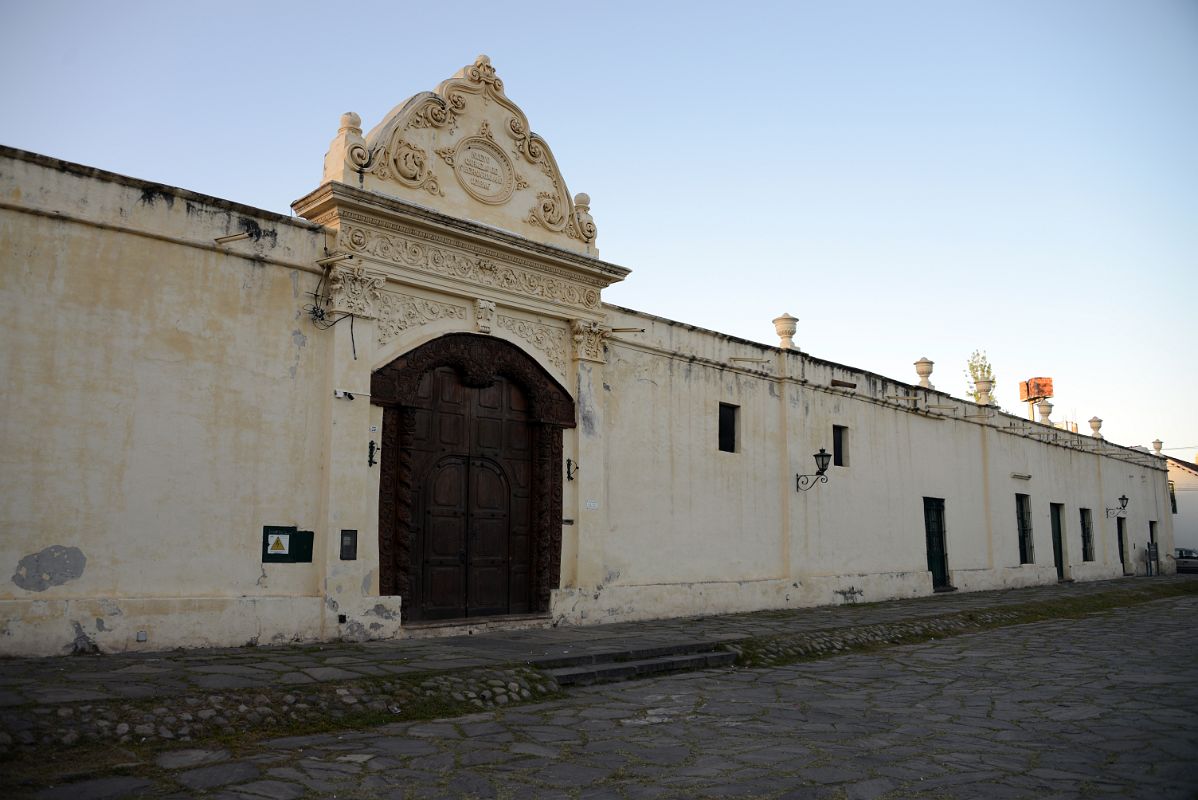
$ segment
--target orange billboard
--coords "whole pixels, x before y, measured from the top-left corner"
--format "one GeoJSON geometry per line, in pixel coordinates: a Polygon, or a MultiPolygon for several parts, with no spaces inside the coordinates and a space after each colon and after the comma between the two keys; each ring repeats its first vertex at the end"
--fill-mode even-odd
{"type": "Polygon", "coordinates": [[[1034,377],[1020,383],[1020,400],[1023,402],[1030,402],[1053,397],[1053,382],[1052,378],[1046,377],[1034,377]]]}

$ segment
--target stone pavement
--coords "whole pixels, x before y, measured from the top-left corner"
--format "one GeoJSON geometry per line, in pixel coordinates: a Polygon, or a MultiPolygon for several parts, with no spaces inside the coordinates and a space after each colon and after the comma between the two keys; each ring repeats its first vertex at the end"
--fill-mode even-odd
{"type": "MultiPolygon", "coordinates": [[[[431,722],[394,723],[366,731],[291,737],[248,745],[235,754],[219,749],[171,750],[149,763],[40,791],[40,799],[148,796],[294,800],[301,798],[680,798],[727,797],[864,799],[1039,798],[1194,798],[1198,782],[1198,651],[1195,647],[1198,596],[1186,595],[1082,617],[1019,625],[866,653],[852,653],[780,668],[712,670],[577,689],[564,698],[431,722]]],[[[940,599],[820,613],[850,623],[938,607],[940,599]]],[[[966,594],[948,603],[976,603],[980,597],[966,594]]],[[[1087,591],[1084,587],[1053,587],[1060,592],[1087,591]]]]}
{"type": "Polygon", "coordinates": [[[30,659],[0,659],[0,707],[176,697],[185,694],[346,682],[361,678],[525,664],[536,666],[579,656],[601,658],[657,647],[729,645],[753,637],[766,637],[935,618],[956,613],[1168,584],[1198,581],[1194,574],[1152,578],[1133,578],[1041,586],[1014,590],[942,594],[923,598],[876,603],[601,625],[490,632],[476,635],[367,642],[249,647],[30,659]]]}

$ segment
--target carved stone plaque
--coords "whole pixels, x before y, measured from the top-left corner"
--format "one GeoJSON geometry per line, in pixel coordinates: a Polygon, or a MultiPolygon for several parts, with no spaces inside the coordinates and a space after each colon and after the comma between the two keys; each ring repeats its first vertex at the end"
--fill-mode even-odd
{"type": "Polygon", "coordinates": [[[461,141],[455,151],[453,158],[454,173],[461,186],[472,196],[482,202],[497,205],[507,202],[514,190],[514,169],[509,158],[494,142],[482,137],[472,137],[461,141]]]}

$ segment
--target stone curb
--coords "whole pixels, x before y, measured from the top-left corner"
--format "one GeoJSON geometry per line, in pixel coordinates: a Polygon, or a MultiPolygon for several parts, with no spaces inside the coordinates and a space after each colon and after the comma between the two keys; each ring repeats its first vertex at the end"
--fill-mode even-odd
{"type": "Polygon", "coordinates": [[[0,756],[10,756],[39,747],[67,747],[87,743],[146,743],[195,742],[231,734],[293,730],[296,726],[340,724],[350,726],[426,717],[425,710],[444,707],[458,714],[547,698],[561,691],[552,677],[529,667],[465,669],[414,679],[390,678],[314,684],[282,690],[235,690],[203,695],[190,694],[167,701],[162,698],[136,703],[125,701],[88,702],[11,708],[0,710],[0,756]]]}

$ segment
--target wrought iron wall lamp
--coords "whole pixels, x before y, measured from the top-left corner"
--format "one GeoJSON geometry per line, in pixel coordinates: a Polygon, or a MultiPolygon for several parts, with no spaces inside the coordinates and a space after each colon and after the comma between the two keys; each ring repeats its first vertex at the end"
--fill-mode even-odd
{"type": "Polygon", "coordinates": [[[1128,498],[1125,494],[1118,498],[1118,508],[1106,508],[1106,518],[1125,516],[1125,512],[1128,502],[1128,498]]]}
{"type": "Polygon", "coordinates": [[[828,483],[828,476],[825,474],[832,457],[822,446],[817,454],[812,455],[816,462],[817,470],[815,473],[810,475],[802,474],[796,474],[796,491],[806,491],[813,487],[816,483],[828,483]]]}

